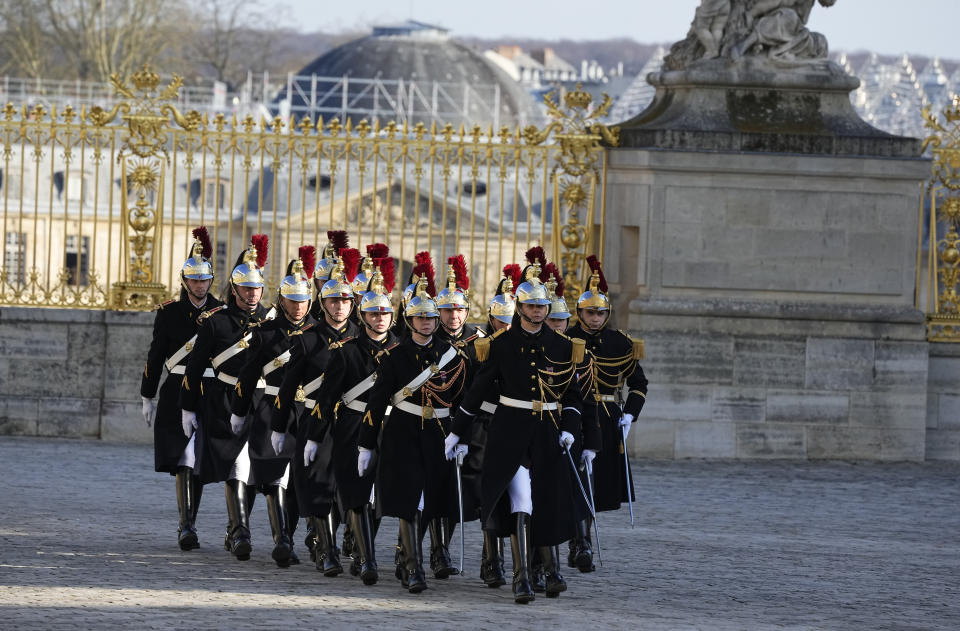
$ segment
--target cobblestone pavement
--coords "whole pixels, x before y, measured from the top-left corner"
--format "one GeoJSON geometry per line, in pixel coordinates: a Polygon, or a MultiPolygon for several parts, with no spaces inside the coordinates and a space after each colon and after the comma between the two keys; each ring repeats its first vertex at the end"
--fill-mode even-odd
{"type": "MultiPolygon", "coordinates": [[[[153,473],[150,447],[48,439],[0,438],[0,475],[5,483],[0,503],[0,628],[291,628],[355,627],[492,629],[499,628],[752,629],[960,629],[960,466],[934,464],[918,465],[692,462],[645,462],[635,465],[638,493],[636,529],[630,529],[627,510],[600,516],[605,565],[592,575],[566,570],[569,588],[557,601],[539,597],[529,606],[514,606],[509,588],[485,589],[478,579],[480,536],[476,522],[467,531],[467,576],[428,581],[429,590],[418,596],[406,594],[391,575],[396,521],[385,520],[377,547],[383,580],[369,589],[353,577],[323,578],[309,562],[282,571],[274,565],[263,499],[259,499],[252,515],[254,554],[249,562],[237,562],[220,547],[226,519],[222,485],[208,486],[200,510],[201,549],[185,553],[175,547],[176,512],[172,477],[153,473]]],[[[299,535],[296,550],[309,561],[299,535]]]]}

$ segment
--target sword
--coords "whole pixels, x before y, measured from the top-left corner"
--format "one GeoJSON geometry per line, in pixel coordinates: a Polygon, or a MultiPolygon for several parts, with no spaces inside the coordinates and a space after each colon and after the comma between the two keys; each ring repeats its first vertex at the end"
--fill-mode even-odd
{"type": "MultiPolygon", "coordinates": [[[[591,500],[591,504],[595,506],[594,499],[594,495],[592,483],[592,465],[585,466],[585,473],[591,500]]],[[[603,566],[602,557],[599,541],[599,529],[597,520],[594,514],[593,523],[597,541],[597,554],[601,567],[603,566]]]]}
{"type": "Polygon", "coordinates": [[[597,553],[602,567],[602,555],[600,549],[599,529],[597,525],[596,515],[591,497],[588,496],[580,479],[579,472],[574,462],[571,454],[568,448],[565,447],[565,451],[567,455],[582,495],[586,503],[594,522],[597,541],[596,540],[597,553]]]}
{"type": "Polygon", "coordinates": [[[461,452],[457,454],[456,465],[456,470],[458,497],[458,502],[460,525],[460,545],[459,574],[463,576],[464,550],[464,541],[465,527],[463,515],[463,497],[462,488],[461,467],[465,456],[461,452]]]}
{"type": "Polygon", "coordinates": [[[625,466],[625,473],[626,491],[630,515],[631,528],[635,527],[634,511],[632,504],[631,491],[632,491],[630,482],[631,478],[630,473],[630,465],[627,450],[625,434],[623,429],[621,434],[625,466]]]}

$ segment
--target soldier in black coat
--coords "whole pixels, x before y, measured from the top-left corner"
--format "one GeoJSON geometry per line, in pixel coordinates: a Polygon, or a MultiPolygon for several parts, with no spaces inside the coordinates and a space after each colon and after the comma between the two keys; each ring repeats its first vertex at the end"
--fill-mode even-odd
{"type": "Polygon", "coordinates": [[[516,602],[525,603],[535,599],[530,577],[530,543],[539,547],[545,562],[547,596],[554,596],[566,589],[555,553],[555,546],[574,536],[576,510],[567,451],[579,431],[582,402],[576,384],[576,367],[583,359],[582,342],[576,343],[543,325],[550,303],[543,286],[537,278],[540,270],[534,265],[527,270],[525,281],[517,288],[518,316],[509,330],[497,333],[477,348],[477,357],[481,366],[455,419],[453,431],[446,440],[448,458],[465,443],[484,398],[493,390],[499,394],[497,407],[489,426],[482,475],[482,517],[484,528],[492,530],[499,536],[510,535],[514,562],[513,588],[516,602]]]}
{"type": "Polygon", "coordinates": [[[231,397],[256,328],[265,320],[274,316],[259,304],[265,282],[257,260],[266,260],[266,235],[254,235],[252,239],[255,244],[241,254],[231,274],[229,303],[200,314],[201,324],[196,343],[187,365],[180,391],[180,405],[185,434],[199,429],[203,451],[201,473],[204,482],[226,481],[225,491],[229,521],[224,547],[240,560],[248,560],[251,549],[248,516],[254,495],[246,489],[250,481],[250,464],[246,446],[249,427],[230,423],[231,397]]]}
{"type": "MultiPolygon", "coordinates": [[[[589,464],[593,479],[595,511],[619,510],[622,502],[634,499],[631,473],[625,465],[626,440],[631,424],[635,422],[644,404],[647,391],[647,380],[639,362],[643,357],[643,342],[631,338],[621,331],[609,328],[610,307],[606,284],[596,257],[592,256],[587,258],[592,271],[587,290],[579,297],[577,305],[578,323],[568,332],[571,337],[585,340],[587,354],[591,363],[591,390],[601,442],[589,464]]],[[[582,572],[593,570],[590,531],[591,523],[589,515],[580,527],[577,540],[571,548],[570,558],[582,572]]]]}
{"type": "MultiPolygon", "coordinates": [[[[461,350],[468,362],[468,377],[466,388],[470,387],[469,377],[476,364],[474,341],[486,336],[485,332],[466,321],[469,311],[467,292],[469,288],[469,278],[463,254],[448,258],[446,286],[437,294],[436,301],[441,326],[437,333],[438,338],[461,350]]],[[[454,476],[447,492],[449,499],[447,504],[454,510],[451,515],[439,515],[425,524],[421,524],[421,540],[428,529],[431,537],[430,567],[436,578],[443,579],[458,572],[451,560],[449,547],[459,515],[457,484],[454,476]]],[[[468,466],[464,466],[461,473],[463,484],[462,494],[464,522],[479,520],[480,504],[479,485],[474,472],[468,466]]],[[[452,418],[441,419],[445,432],[449,434],[452,418]]]]}
{"type": "Polygon", "coordinates": [[[253,480],[257,488],[266,498],[267,510],[275,545],[271,555],[280,568],[300,562],[293,550],[292,537],[299,519],[295,498],[290,498],[287,492],[290,476],[290,464],[295,448],[295,437],[286,435],[297,428],[291,425],[278,432],[271,431],[272,411],[295,340],[317,324],[309,314],[312,291],[300,258],[290,262],[278,291],[279,316],[257,328],[252,339],[247,362],[240,373],[233,395],[231,424],[249,424],[249,449],[253,480]]]}
{"type": "Polygon", "coordinates": [[[356,540],[350,571],[367,585],[374,585],[379,579],[374,542],[378,526],[372,503],[376,465],[373,461],[363,475],[358,474],[357,455],[363,413],[376,377],[377,355],[398,343],[390,331],[395,313],[390,298],[394,276],[392,259],[375,259],[370,291],[366,292],[358,307],[362,329],[360,333],[330,344],[330,357],[322,384],[316,395],[317,403],[311,418],[314,434],[321,432],[333,435],[332,459],[339,506],[356,540]]]}
{"type": "Polygon", "coordinates": [[[317,325],[298,337],[291,350],[291,358],[278,393],[274,399],[270,425],[275,432],[289,432],[292,415],[296,417],[296,438],[293,475],[299,512],[308,519],[308,545],[317,570],[331,577],[343,572],[336,540],[339,519],[335,503],[336,484],[333,465],[333,438],[325,424],[318,419],[317,396],[330,357],[329,346],[342,340],[355,338],[360,330],[349,317],[353,307],[353,297],[350,285],[343,277],[343,269],[334,258],[323,270],[318,262],[314,277],[316,283],[318,272],[329,279],[320,286],[317,301],[320,319],[317,325]]]}
{"type": "Polygon", "coordinates": [[[187,436],[182,426],[179,402],[179,392],[187,360],[196,342],[198,327],[197,318],[203,310],[217,307],[222,303],[208,294],[213,280],[213,268],[208,258],[211,253],[205,226],[193,231],[195,239],[191,255],[184,263],[181,270],[181,290],[179,300],[166,302],[159,306],[154,322],[153,335],[141,382],[143,414],[148,427],[154,425],[155,471],[168,473],[176,477],[176,489],[179,514],[178,542],[181,549],[190,550],[199,547],[195,521],[203,489],[199,476],[195,475],[198,449],[195,435],[187,436]],[[157,392],[164,368],[168,373],[157,398],[157,392]]]}
{"type": "Polygon", "coordinates": [[[405,313],[410,334],[392,349],[383,351],[378,360],[377,376],[365,410],[359,438],[358,472],[362,477],[369,467],[379,439],[379,463],[377,471],[378,506],[382,515],[399,517],[403,566],[397,571],[401,582],[413,594],[428,588],[424,576],[422,551],[419,539],[419,521],[453,513],[447,493],[455,473],[453,464],[444,458],[445,432],[442,421],[450,416],[450,409],[459,403],[467,375],[467,362],[461,351],[435,336],[439,316],[434,302],[427,292],[428,274],[419,277],[416,294],[407,305],[405,313]],[[390,404],[389,422],[383,422],[390,404]]]}

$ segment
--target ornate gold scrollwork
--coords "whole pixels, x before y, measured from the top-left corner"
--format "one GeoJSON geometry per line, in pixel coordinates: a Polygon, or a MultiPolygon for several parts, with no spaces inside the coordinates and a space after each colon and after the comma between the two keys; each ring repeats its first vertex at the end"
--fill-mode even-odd
{"type": "Polygon", "coordinates": [[[564,296],[572,312],[577,298],[582,291],[581,271],[591,244],[592,230],[595,223],[595,191],[598,184],[602,185],[601,169],[603,157],[602,143],[612,146],[619,144],[620,127],[609,128],[599,121],[607,115],[613,100],[605,93],[601,103],[591,110],[593,97],[578,84],[576,90],[566,93],[563,98],[565,108],[561,109],[552,92],[543,97],[548,114],[553,119],[542,131],[530,125],[523,132],[523,138],[529,144],[534,145],[544,143],[551,133],[559,145],[560,151],[551,173],[554,184],[554,216],[553,251],[561,253],[565,287],[564,296]],[[561,225],[561,202],[567,220],[561,225]],[[581,212],[585,215],[585,223],[581,223],[581,212]]]}
{"type": "MultiPolygon", "coordinates": [[[[932,175],[925,192],[925,199],[930,205],[928,248],[928,277],[927,334],[928,340],[938,342],[960,342],[960,97],[955,97],[952,107],[944,109],[945,124],[940,123],[927,106],[921,111],[926,126],[935,132],[923,142],[923,148],[932,147],[932,175]]],[[[918,270],[923,262],[918,261],[918,270]]]]}
{"type": "Polygon", "coordinates": [[[167,286],[156,281],[156,263],[154,255],[157,243],[159,219],[162,215],[165,168],[169,162],[167,147],[171,119],[188,132],[197,129],[201,122],[201,115],[194,111],[183,114],[169,102],[177,97],[183,79],[175,75],[167,86],[160,89],[160,76],[146,65],[131,76],[129,85],[117,75],[111,75],[111,82],[117,94],[129,100],[117,104],[109,113],[98,107],[92,108],[87,117],[96,127],[105,127],[120,114],[128,130],[116,159],[121,166],[121,210],[132,232],[128,236],[130,255],[125,279],[113,284],[112,305],[114,309],[148,309],[162,301],[167,294],[167,286]],[[135,198],[132,208],[128,201],[131,195],[135,198]]]}

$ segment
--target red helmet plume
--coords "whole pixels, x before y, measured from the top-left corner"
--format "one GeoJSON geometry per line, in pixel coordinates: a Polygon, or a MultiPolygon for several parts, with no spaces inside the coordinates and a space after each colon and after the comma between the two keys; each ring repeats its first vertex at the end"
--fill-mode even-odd
{"type": "Polygon", "coordinates": [[[383,278],[383,286],[386,293],[389,294],[393,291],[395,283],[395,265],[392,257],[387,256],[387,257],[375,259],[375,264],[378,267],[383,278]]]}
{"type": "Polygon", "coordinates": [[[427,265],[432,266],[432,260],[429,251],[421,251],[415,255],[415,265],[420,266],[427,265]]]}
{"type": "Polygon", "coordinates": [[[355,248],[344,248],[339,251],[339,255],[344,269],[344,276],[347,282],[352,282],[358,273],[361,256],[359,251],[355,248]]]}
{"type": "Polygon", "coordinates": [[[514,290],[522,283],[522,270],[519,264],[515,263],[507,264],[503,269],[503,274],[512,281],[514,290]]]}
{"type": "Polygon", "coordinates": [[[192,236],[200,242],[202,249],[201,256],[205,259],[209,259],[213,252],[211,241],[206,226],[199,226],[192,231],[192,236]]]}
{"type": "Polygon", "coordinates": [[[312,278],[312,276],[316,261],[316,251],[314,247],[309,245],[299,247],[298,254],[303,266],[305,274],[308,279],[312,278]]]}
{"type": "Polygon", "coordinates": [[[387,245],[382,243],[374,243],[366,246],[367,256],[375,261],[382,258],[387,257],[389,253],[389,249],[387,245]]]}
{"type": "Polygon", "coordinates": [[[602,270],[601,263],[594,254],[587,257],[588,265],[592,272],[597,272],[599,277],[598,288],[601,293],[607,293],[608,287],[602,270]]]}
{"type": "Polygon", "coordinates": [[[546,260],[544,251],[541,246],[533,246],[526,251],[525,256],[527,260],[530,264],[539,263],[541,270],[546,266],[546,260]]]}
{"type": "Polygon", "coordinates": [[[461,253],[455,256],[449,257],[448,264],[453,266],[454,273],[456,277],[456,286],[465,291],[469,289],[469,284],[470,284],[467,267],[464,256],[461,253]]]}
{"type": "Polygon", "coordinates": [[[251,243],[256,250],[257,254],[256,261],[256,266],[262,268],[266,264],[268,257],[268,236],[265,234],[254,234],[251,238],[251,243]]]}
{"type": "Polygon", "coordinates": [[[556,287],[555,292],[558,297],[563,297],[565,286],[563,279],[556,265],[552,262],[547,264],[541,276],[541,282],[545,282],[552,276],[556,283],[556,287]]]}
{"type": "Polygon", "coordinates": [[[334,247],[334,252],[338,253],[343,249],[349,247],[348,233],[344,230],[328,230],[327,235],[328,239],[334,247]]]}

